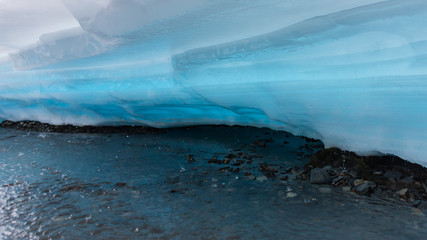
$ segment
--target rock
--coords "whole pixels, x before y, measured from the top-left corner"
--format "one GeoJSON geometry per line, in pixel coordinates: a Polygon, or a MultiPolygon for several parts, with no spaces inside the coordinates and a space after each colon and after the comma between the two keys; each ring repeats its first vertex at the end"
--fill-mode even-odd
{"type": "Polygon", "coordinates": [[[293,167],[288,167],[284,169],[285,173],[291,173],[291,172],[293,169],[293,167]]]}
{"type": "Polygon", "coordinates": [[[340,185],[340,184],[344,183],[345,177],[341,176],[339,176],[332,179],[332,184],[336,186],[340,185]]]}
{"type": "Polygon", "coordinates": [[[386,177],[391,181],[397,182],[402,176],[402,174],[401,173],[396,171],[390,170],[391,171],[387,171],[384,175],[386,177]]]}
{"type": "Polygon", "coordinates": [[[409,197],[409,190],[406,188],[400,190],[399,189],[398,194],[401,198],[406,199],[409,197]]]}
{"type": "Polygon", "coordinates": [[[280,179],[285,181],[287,180],[294,181],[298,179],[299,177],[299,175],[297,174],[287,174],[285,175],[281,178],[280,179]]]}
{"type": "Polygon", "coordinates": [[[362,179],[355,179],[353,185],[356,187],[363,184],[364,182],[364,180],[362,179]]]}
{"type": "Polygon", "coordinates": [[[412,205],[413,207],[417,207],[421,204],[421,200],[416,200],[412,202],[412,205]]]}
{"type": "Polygon", "coordinates": [[[255,178],[257,179],[255,180],[261,181],[259,182],[263,182],[267,180],[267,177],[265,176],[259,176],[255,178]]]}
{"type": "Polygon", "coordinates": [[[405,178],[404,178],[400,180],[400,182],[407,183],[413,183],[414,182],[413,177],[414,176],[410,176],[405,178]]]}
{"type": "Polygon", "coordinates": [[[297,194],[293,192],[289,192],[286,194],[287,198],[292,198],[297,196],[297,194]]]}
{"type": "Polygon", "coordinates": [[[278,170],[270,166],[266,166],[268,167],[265,167],[265,171],[277,173],[278,171],[278,170]]]}
{"type": "Polygon", "coordinates": [[[216,158],[218,157],[212,157],[209,161],[208,159],[208,163],[211,164],[222,164],[222,161],[218,159],[216,158]]]}
{"type": "Polygon", "coordinates": [[[191,163],[194,162],[195,162],[194,155],[190,154],[187,156],[187,162],[191,163]]]}
{"type": "Polygon", "coordinates": [[[287,181],[289,176],[290,175],[285,175],[279,179],[282,181],[287,181]]]}
{"type": "Polygon", "coordinates": [[[354,178],[358,177],[357,176],[357,173],[354,171],[350,171],[349,174],[351,176],[354,178]]]}
{"type": "Polygon", "coordinates": [[[257,140],[253,143],[259,146],[260,147],[264,148],[266,145],[266,144],[258,140],[257,140]]]}
{"type": "Polygon", "coordinates": [[[420,209],[422,209],[427,210],[427,201],[424,200],[422,201],[421,202],[417,207],[420,209]]]}
{"type": "Polygon", "coordinates": [[[255,180],[257,178],[253,175],[247,175],[247,177],[246,175],[247,179],[251,180],[255,180]]]}
{"type": "Polygon", "coordinates": [[[366,182],[364,183],[359,185],[353,190],[357,193],[362,195],[366,195],[369,196],[373,191],[376,186],[376,184],[372,182],[366,182]]]}
{"type": "Polygon", "coordinates": [[[119,182],[114,185],[117,187],[126,187],[127,185],[127,184],[123,182],[119,182]]]}
{"type": "Polygon", "coordinates": [[[305,181],[307,178],[306,174],[301,174],[300,177],[302,181],[305,181]]]}
{"type": "Polygon", "coordinates": [[[315,168],[311,170],[310,179],[310,183],[315,184],[328,184],[331,182],[331,178],[328,172],[329,169],[326,167],[322,168],[315,168]]]}
{"type": "Polygon", "coordinates": [[[328,165],[324,167],[323,166],[323,170],[328,171],[326,172],[331,173],[333,170],[332,166],[328,165]]]}
{"type": "Polygon", "coordinates": [[[345,186],[341,189],[343,189],[343,192],[347,192],[351,191],[351,187],[349,186],[345,186]]]}

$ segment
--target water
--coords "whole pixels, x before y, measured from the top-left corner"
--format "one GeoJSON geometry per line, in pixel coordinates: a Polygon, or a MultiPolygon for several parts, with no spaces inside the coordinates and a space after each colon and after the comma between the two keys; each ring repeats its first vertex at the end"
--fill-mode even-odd
{"type": "Polygon", "coordinates": [[[285,169],[296,166],[302,167],[310,154],[320,147],[319,142],[310,142],[283,132],[276,132],[266,129],[218,127],[197,127],[189,129],[171,129],[161,133],[140,135],[112,134],[71,134],[45,133],[0,129],[0,239],[343,239],[423,239],[427,234],[427,220],[425,213],[399,201],[374,197],[368,198],[328,186],[318,186],[299,181],[280,181],[280,173],[285,169]],[[221,160],[230,153],[238,155],[235,159],[243,159],[246,163],[232,162],[228,165],[207,164],[214,156],[221,160]],[[279,170],[277,177],[266,179],[258,169],[259,165],[265,162],[279,170]],[[229,166],[237,173],[218,169],[229,166]],[[257,178],[245,176],[249,171],[257,178]],[[188,162],[189,157],[196,161],[188,162]]]}

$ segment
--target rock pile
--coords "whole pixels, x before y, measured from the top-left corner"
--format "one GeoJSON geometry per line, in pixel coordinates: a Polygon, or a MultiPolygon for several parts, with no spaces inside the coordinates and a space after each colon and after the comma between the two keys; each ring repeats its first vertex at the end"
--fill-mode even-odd
{"type": "Polygon", "coordinates": [[[310,177],[310,183],[315,184],[329,184],[335,186],[342,186],[344,191],[350,190],[359,194],[369,196],[372,194],[383,194],[401,199],[403,201],[411,202],[413,206],[427,205],[427,169],[417,164],[411,163],[395,156],[386,155],[382,156],[371,156],[363,157],[348,151],[343,151],[337,148],[329,148],[317,152],[306,165],[306,172],[310,177]]]}

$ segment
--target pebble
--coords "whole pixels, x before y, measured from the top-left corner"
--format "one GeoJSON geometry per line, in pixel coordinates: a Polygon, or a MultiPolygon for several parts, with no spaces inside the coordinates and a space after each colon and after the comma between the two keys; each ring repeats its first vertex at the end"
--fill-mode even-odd
{"type": "Polygon", "coordinates": [[[249,175],[245,177],[248,177],[246,178],[250,180],[254,180],[257,178],[253,175],[249,175]]]}
{"type": "Polygon", "coordinates": [[[341,189],[345,192],[347,192],[351,191],[351,187],[349,186],[345,186],[341,189]]]}
{"type": "Polygon", "coordinates": [[[266,181],[268,178],[265,176],[259,176],[255,178],[257,179],[255,180],[262,182],[266,181]]]}

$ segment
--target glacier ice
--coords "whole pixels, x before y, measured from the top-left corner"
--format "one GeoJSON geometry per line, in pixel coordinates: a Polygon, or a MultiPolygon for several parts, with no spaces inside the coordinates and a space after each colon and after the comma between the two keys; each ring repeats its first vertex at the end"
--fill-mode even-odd
{"type": "Polygon", "coordinates": [[[64,24],[63,29],[41,33],[38,40],[28,46],[14,45],[0,37],[0,50],[10,54],[0,60],[0,119],[19,120],[29,119],[56,124],[68,123],[77,125],[100,124],[138,124],[159,127],[181,126],[197,124],[236,124],[269,127],[323,140],[327,146],[335,146],[360,152],[378,151],[395,154],[412,161],[427,165],[427,70],[427,3],[423,0],[353,0],[349,1],[331,0],[314,1],[274,0],[257,1],[227,0],[98,0],[94,1],[62,0],[64,5],[80,25],[64,24]]]}

